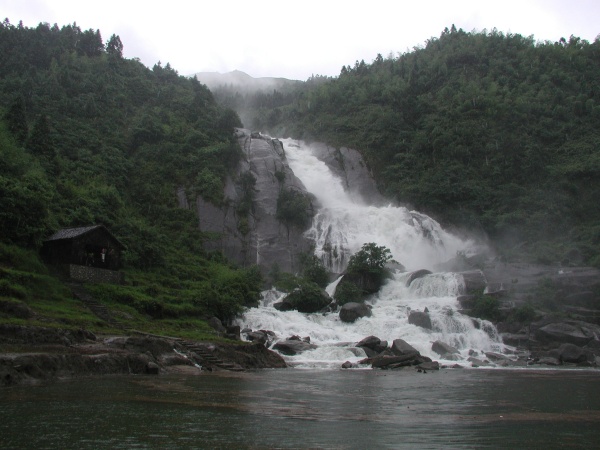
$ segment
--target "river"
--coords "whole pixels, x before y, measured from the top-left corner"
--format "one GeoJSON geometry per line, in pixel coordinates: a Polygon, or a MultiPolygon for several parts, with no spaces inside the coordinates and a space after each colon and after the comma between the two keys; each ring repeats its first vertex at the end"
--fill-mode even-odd
{"type": "Polygon", "coordinates": [[[93,378],[64,381],[42,386],[18,386],[0,390],[0,449],[104,449],[137,448],[141,449],[178,448],[219,449],[313,448],[336,449],[414,448],[423,449],[458,448],[595,448],[600,437],[600,384],[597,372],[578,370],[548,370],[450,369],[424,373],[414,371],[280,369],[241,373],[204,374],[197,376],[166,375],[93,378]]]}

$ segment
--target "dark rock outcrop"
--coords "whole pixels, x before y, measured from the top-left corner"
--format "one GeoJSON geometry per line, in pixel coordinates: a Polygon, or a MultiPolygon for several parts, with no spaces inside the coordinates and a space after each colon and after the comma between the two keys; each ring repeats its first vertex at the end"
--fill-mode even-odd
{"type": "Polygon", "coordinates": [[[349,303],[344,304],[340,310],[339,315],[340,318],[343,322],[350,323],[354,322],[360,318],[365,317],[370,317],[372,313],[370,308],[364,303],[349,302],[349,303]]]}
{"type": "Polygon", "coordinates": [[[208,321],[208,325],[209,325],[221,336],[223,336],[227,331],[220,320],[216,317],[211,317],[208,321]]]}
{"type": "Polygon", "coordinates": [[[368,336],[356,344],[356,346],[363,349],[368,357],[372,357],[377,355],[381,353],[387,349],[387,341],[381,341],[378,337],[374,336],[368,336]]]}
{"type": "Polygon", "coordinates": [[[410,311],[408,318],[408,323],[427,329],[432,330],[432,324],[430,316],[427,312],[415,311],[410,311]]]}
{"type": "Polygon", "coordinates": [[[217,370],[243,370],[249,368],[285,368],[286,364],[282,357],[261,344],[225,344],[211,345],[194,343],[177,339],[146,335],[116,336],[101,339],[84,330],[74,331],[49,328],[8,325],[0,325],[0,342],[8,348],[15,346],[21,351],[26,348],[28,353],[0,353],[0,386],[82,376],[117,374],[156,374],[184,367],[195,372],[200,372],[196,357],[203,359],[210,353],[210,358],[218,359],[219,364],[213,364],[217,370]],[[198,355],[199,348],[207,348],[206,354],[198,355]]]}
{"type": "Polygon", "coordinates": [[[391,352],[395,355],[401,356],[412,355],[416,355],[421,354],[415,348],[402,339],[395,339],[392,343],[390,348],[391,352]]]}
{"type": "Polygon", "coordinates": [[[237,178],[242,179],[248,172],[256,181],[251,189],[252,205],[251,212],[244,216],[239,215],[237,206],[248,193],[243,191],[245,187],[230,178],[226,180],[224,196],[227,200],[221,205],[215,205],[198,196],[196,206],[201,231],[214,233],[215,239],[204,243],[206,250],[220,250],[229,259],[243,266],[257,264],[267,271],[275,264],[284,272],[295,272],[299,267],[299,254],[309,251],[311,243],[303,234],[304,230],[282,224],[277,218],[277,202],[282,189],[290,189],[300,192],[304,195],[308,194],[302,182],[294,175],[287,162],[282,144],[279,140],[238,128],[236,135],[245,157],[237,170],[237,178]]]}
{"type": "Polygon", "coordinates": [[[289,339],[285,340],[276,342],[273,346],[273,350],[276,350],[285,355],[291,356],[310,350],[317,348],[317,346],[300,340],[289,339]]]}
{"type": "Polygon", "coordinates": [[[412,282],[416,279],[421,278],[432,273],[431,271],[424,269],[419,269],[421,270],[414,271],[410,273],[406,280],[406,287],[410,286],[412,282]]]}
{"type": "Polygon", "coordinates": [[[335,148],[322,143],[315,142],[310,144],[314,154],[322,161],[338,176],[343,180],[346,188],[352,193],[359,196],[366,202],[370,204],[381,205],[387,204],[385,200],[380,194],[377,188],[373,177],[370,171],[367,167],[360,153],[356,150],[344,147],[339,148],[335,148]]]}
{"type": "Polygon", "coordinates": [[[543,345],[552,346],[557,344],[568,343],[580,346],[584,346],[597,337],[595,336],[600,336],[600,326],[580,321],[556,318],[548,318],[541,322],[531,324],[531,328],[536,340],[543,345]]]}
{"type": "Polygon", "coordinates": [[[364,272],[358,273],[351,272],[345,274],[338,284],[338,288],[344,284],[352,284],[357,287],[364,297],[371,294],[378,292],[384,281],[384,279],[381,274],[364,272]]]}
{"type": "Polygon", "coordinates": [[[442,356],[456,354],[460,354],[459,350],[452,346],[439,340],[436,340],[432,345],[432,351],[442,356]]]}
{"type": "Polygon", "coordinates": [[[588,353],[584,349],[573,344],[566,343],[561,345],[557,350],[558,360],[563,363],[582,363],[588,360],[588,353]]]}
{"type": "Polygon", "coordinates": [[[289,293],[285,300],[286,307],[289,305],[294,310],[304,313],[315,313],[320,311],[331,303],[332,299],[326,291],[322,289],[317,290],[313,287],[301,286],[289,293]]]}
{"type": "Polygon", "coordinates": [[[468,295],[479,295],[483,293],[487,285],[487,280],[485,274],[480,270],[474,270],[470,271],[460,272],[460,273],[464,281],[464,290],[463,294],[468,295]]]}
{"type": "Polygon", "coordinates": [[[401,339],[394,340],[390,349],[378,355],[373,356],[359,362],[359,364],[370,364],[372,368],[389,369],[398,369],[410,366],[417,366],[424,363],[429,363],[433,362],[430,358],[423,356],[413,347],[405,341],[401,339]]]}

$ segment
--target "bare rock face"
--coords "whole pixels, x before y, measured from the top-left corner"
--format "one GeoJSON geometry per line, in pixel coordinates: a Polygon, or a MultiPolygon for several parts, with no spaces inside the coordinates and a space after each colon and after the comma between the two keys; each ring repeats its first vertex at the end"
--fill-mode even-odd
{"type": "Polygon", "coordinates": [[[214,238],[205,244],[206,251],[219,250],[229,259],[243,266],[258,265],[268,271],[275,263],[283,272],[294,272],[299,268],[298,254],[309,251],[310,243],[303,235],[304,229],[282,223],[277,218],[277,202],[282,190],[294,190],[304,195],[309,196],[303,184],[293,173],[288,164],[282,144],[279,140],[246,130],[238,129],[236,135],[244,154],[244,159],[239,165],[235,179],[227,179],[224,193],[225,200],[222,205],[214,205],[199,197],[196,202],[200,228],[203,232],[214,233],[214,238]]]}
{"type": "Polygon", "coordinates": [[[354,194],[358,195],[371,204],[382,205],[387,202],[379,192],[377,188],[371,172],[366,165],[362,157],[358,151],[346,147],[336,148],[317,142],[310,145],[313,150],[315,155],[322,161],[338,176],[343,180],[348,190],[354,194]]]}

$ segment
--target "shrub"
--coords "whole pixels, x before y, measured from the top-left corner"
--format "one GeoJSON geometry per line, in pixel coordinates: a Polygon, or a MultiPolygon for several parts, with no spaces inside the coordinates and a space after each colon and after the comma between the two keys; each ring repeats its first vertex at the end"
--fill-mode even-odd
{"type": "Polygon", "coordinates": [[[313,255],[307,256],[306,255],[302,257],[302,261],[303,275],[306,280],[313,282],[322,288],[326,287],[329,282],[329,276],[327,270],[324,265],[322,261],[317,256],[313,255]]]}
{"type": "Polygon", "coordinates": [[[512,311],[510,318],[511,321],[516,322],[530,322],[534,320],[536,315],[535,310],[531,304],[526,304],[519,307],[512,311]]]}
{"type": "Polygon", "coordinates": [[[339,306],[352,302],[363,302],[363,294],[362,289],[355,284],[348,282],[344,283],[343,280],[338,285],[335,292],[334,297],[339,306]]]}
{"type": "Polygon", "coordinates": [[[368,272],[373,273],[384,274],[386,263],[392,259],[391,251],[384,246],[378,246],[374,243],[367,243],[362,246],[361,250],[351,256],[348,264],[347,273],[364,273],[368,272]]]}
{"type": "Polygon", "coordinates": [[[481,295],[476,298],[472,309],[470,315],[476,317],[494,322],[501,320],[501,313],[499,308],[500,304],[499,300],[493,296],[485,295],[481,295]]]}
{"type": "Polygon", "coordinates": [[[305,229],[310,225],[313,215],[312,204],[309,196],[299,191],[292,189],[283,189],[280,193],[277,202],[277,207],[276,218],[280,221],[288,226],[296,227],[301,229],[305,229]]]}
{"type": "Polygon", "coordinates": [[[330,297],[317,285],[312,282],[303,280],[299,282],[298,287],[291,292],[286,298],[286,301],[290,303],[295,310],[305,313],[314,313],[319,311],[326,307],[331,301],[330,297]]]}
{"type": "MultiPolygon", "coordinates": [[[[378,291],[383,283],[384,279],[389,276],[389,272],[385,267],[386,263],[392,259],[391,251],[383,246],[378,246],[374,243],[368,243],[363,245],[361,250],[351,256],[346,273],[342,282],[345,284],[350,283],[355,285],[361,292],[361,297],[365,295],[372,294],[378,291]]],[[[343,288],[348,290],[348,294],[350,288],[343,288]]]]}

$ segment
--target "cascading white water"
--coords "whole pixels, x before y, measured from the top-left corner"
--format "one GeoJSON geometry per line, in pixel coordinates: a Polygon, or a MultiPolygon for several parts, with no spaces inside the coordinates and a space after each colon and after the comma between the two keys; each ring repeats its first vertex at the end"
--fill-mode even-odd
{"type": "MultiPolygon", "coordinates": [[[[457,298],[463,287],[462,276],[451,273],[430,274],[415,280],[406,286],[408,272],[395,274],[367,303],[372,305],[372,316],[362,318],[351,324],[342,322],[337,313],[319,314],[305,314],[294,311],[280,312],[271,305],[283,296],[275,291],[266,292],[261,306],[247,311],[238,323],[243,328],[272,330],[280,340],[295,335],[306,337],[319,348],[286,359],[290,364],[302,367],[338,367],[345,361],[357,362],[366,356],[363,350],[355,347],[356,343],[371,334],[389,342],[399,338],[404,339],[424,355],[440,361],[440,357],[431,350],[432,341],[440,340],[461,350],[460,358],[466,359],[470,351],[499,351],[502,345],[494,327],[488,322],[474,320],[459,313],[457,298]],[[429,312],[433,330],[428,330],[408,323],[408,314],[414,310],[423,311],[426,307],[429,312]]],[[[468,251],[472,243],[463,241],[443,230],[439,224],[429,217],[402,207],[390,206],[378,207],[365,204],[347,193],[341,180],[332,174],[327,165],[315,157],[308,146],[300,142],[284,140],[284,146],[290,167],[311,193],[315,195],[320,207],[307,234],[315,241],[315,254],[320,257],[333,273],[342,273],[350,256],[361,248],[363,244],[372,242],[390,249],[394,258],[410,270],[432,268],[456,255],[458,251],[468,251]]],[[[326,289],[331,295],[335,290],[335,282],[326,289]]]]}
{"type": "Polygon", "coordinates": [[[288,139],[283,141],[288,161],[296,176],[301,179],[308,191],[315,195],[321,207],[314,218],[311,229],[306,234],[315,241],[315,252],[334,273],[341,273],[346,267],[349,257],[360,249],[364,243],[374,242],[390,249],[395,259],[410,270],[427,268],[456,256],[457,251],[466,249],[469,244],[444,231],[436,221],[425,215],[402,207],[390,206],[378,207],[365,204],[362,199],[351,195],[345,189],[341,179],[333,175],[327,165],[312,154],[309,147],[288,139]]]}

